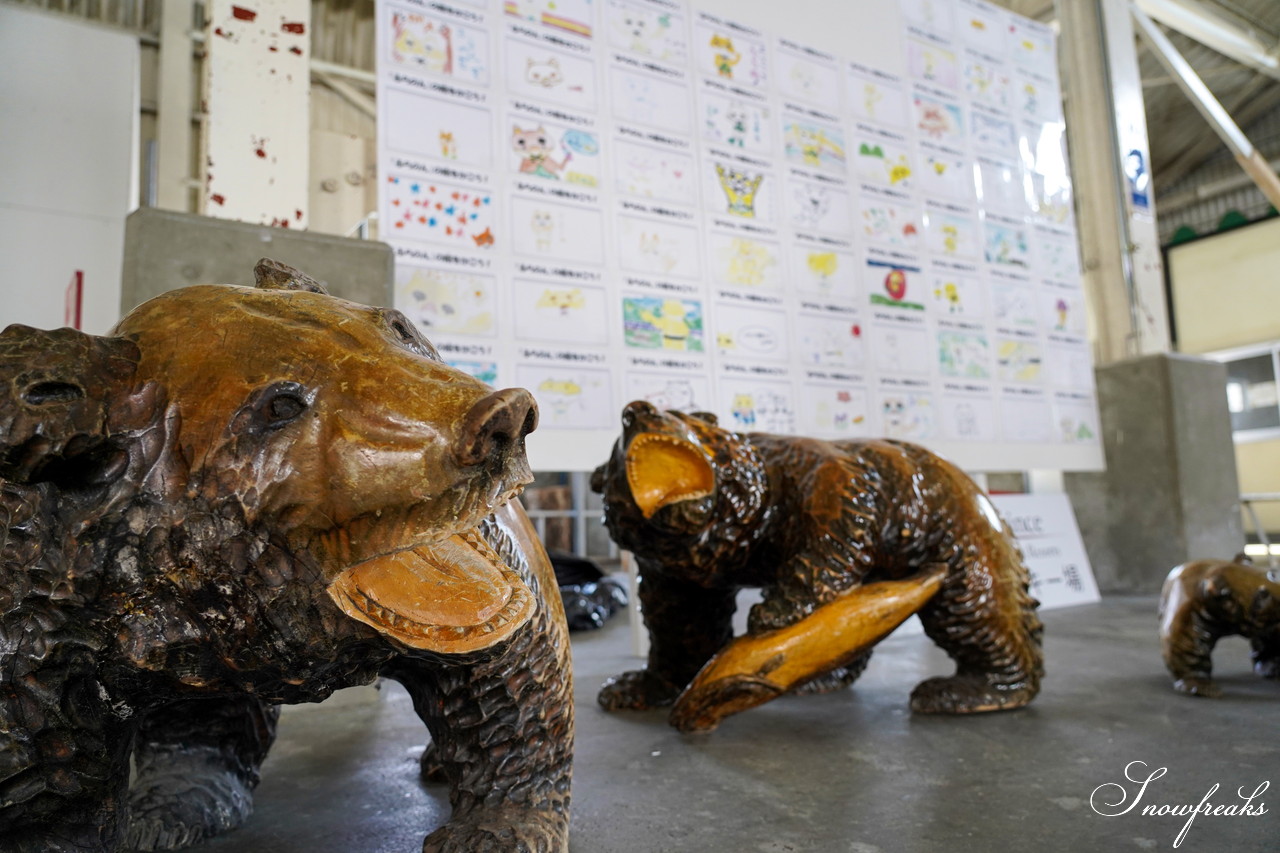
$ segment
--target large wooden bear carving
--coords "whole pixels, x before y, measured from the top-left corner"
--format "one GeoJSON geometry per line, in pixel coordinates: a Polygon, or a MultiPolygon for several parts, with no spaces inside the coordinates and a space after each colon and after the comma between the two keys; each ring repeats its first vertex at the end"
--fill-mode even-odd
{"type": "Polygon", "coordinates": [[[597,698],[607,710],[649,708],[674,704],[670,721],[683,731],[710,730],[724,717],[791,691],[815,692],[851,684],[866,666],[873,645],[917,610],[927,634],[957,662],[956,675],[925,680],[912,692],[911,709],[923,713],[970,713],[1022,707],[1037,694],[1043,670],[1037,602],[1028,594],[1029,575],[1012,535],[975,484],[956,467],[920,447],[897,441],[827,441],[721,430],[712,415],[660,412],[646,402],[633,402],[622,412],[623,431],[608,462],[593,476],[593,486],[604,494],[606,526],[617,543],[635,554],[641,573],[640,598],[651,642],[647,669],[625,673],[607,683],[597,698]],[[765,598],[750,612],[747,635],[733,638],[731,622],[738,590],[761,587],[765,598]]]}
{"type": "Polygon", "coordinates": [[[566,850],[573,715],[567,637],[551,567],[513,497],[531,478],[523,448],[537,411],[526,391],[494,391],[449,367],[400,313],[336,300],[298,271],[265,261],[257,266],[258,287],[200,286],[169,292],[133,310],[108,337],[12,326],[0,334],[0,825],[0,848],[13,853],[178,847],[241,821],[275,724],[272,704],[319,701],[336,689],[386,676],[404,683],[433,738],[431,757],[451,784],[452,819],[425,839],[428,851],[561,851],[566,850]],[[129,792],[130,755],[136,744],[138,780],[129,792]]]}

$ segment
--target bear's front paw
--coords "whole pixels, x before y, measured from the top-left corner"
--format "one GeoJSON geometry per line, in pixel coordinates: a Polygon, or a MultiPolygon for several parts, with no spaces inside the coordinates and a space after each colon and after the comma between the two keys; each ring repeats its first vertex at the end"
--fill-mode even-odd
{"type": "Polygon", "coordinates": [[[250,784],[231,768],[218,750],[206,747],[191,747],[157,755],[141,768],[130,792],[128,826],[121,849],[137,851],[162,851],[182,848],[240,826],[252,812],[252,793],[250,784]]]}
{"type": "Polygon", "coordinates": [[[1037,687],[1029,684],[1013,685],[992,683],[980,675],[956,675],[956,676],[931,678],[918,685],[911,693],[911,708],[913,712],[925,714],[963,714],[1016,709],[1025,706],[1034,698],[1038,691],[1037,687]]]}
{"type": "Polygon", "coordinates": [[[749,675],[739,675],[716,680],[695,690],[686,691],[678,700],[669,717],[669,723],[683,733],[707,732],[715,729],[723,718],[743,710],[763,704],[784,692],[781,687],[761,677],[749,675]]]}
{"type": "Polygon", "coordinates": [[[679,694],[682,687],[655,676],[647,670],[627,671],[618,676],[607,680],[598,695],[598,702],[606,711],[625,710],[644,710],[671,705],[679,694]]]}
{"type": "Polygon", "coordinates": [[[1209,676],[1187,676],[1174,680],[1173,687],[1175,691],[1188,695],[1209,698],[1219,698],[1222,694],[1221,688],[1209,676]]]}
{"type": "Polygon", "coordinates": [[[454,818],[427,837],[423,845],[423,853],[567,853],[567,820],[564,814],[551,810],[523,809],[512,805],[493,809],[479,808],[466,815],[454,818]]]}

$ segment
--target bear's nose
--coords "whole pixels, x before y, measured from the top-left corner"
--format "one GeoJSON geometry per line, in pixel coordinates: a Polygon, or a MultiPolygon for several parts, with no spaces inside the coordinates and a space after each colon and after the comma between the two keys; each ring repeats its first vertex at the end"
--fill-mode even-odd
{"type": "Polygon", "coordinates": [[[537,406],[531,394],[523,389],[505,389],[486,396],[476,403],[465,418],[454,449],[456,459],[462,466],[472,466],[493,458],[502,458],[528,434],[536,428],[538,420],[537,406]]]}
{"type": "Polygon", "coordinates": [[[651,403],[641,400],[630,402],[624,409],[622,415],[622,423],[624,428],[629,428],[635,423],[637,419],[643,416],[653,416],[657,414],[657,410],[651,403]]]}

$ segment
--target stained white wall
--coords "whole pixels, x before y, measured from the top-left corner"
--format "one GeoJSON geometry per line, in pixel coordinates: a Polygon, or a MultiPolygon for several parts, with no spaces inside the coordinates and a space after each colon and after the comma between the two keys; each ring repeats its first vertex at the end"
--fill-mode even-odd
{"type": "Polygon", "coordinates": [[[65,288],[77,268],[85,273],[84,329],[96,333],[105,332],[118,318],[124,223],[137,198],[138,42],[135,36],[60,17],[0,4],[0,169],[0,327],[16,322],[47,328],[63,326],[65,288]]]}

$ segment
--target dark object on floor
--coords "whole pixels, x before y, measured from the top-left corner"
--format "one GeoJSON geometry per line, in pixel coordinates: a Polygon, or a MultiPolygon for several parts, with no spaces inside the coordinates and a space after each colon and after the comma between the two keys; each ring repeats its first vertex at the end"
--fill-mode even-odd
{"type": "Polygon", "coordinates": [[[959,469],[921,447],[891,440],[829,441],[722,430],[711,415],[662,412],[642,401],[624,408],[622,434],[609,461],[593,474],[592,487],[605,495],[605,522],[616,543],[636,554],[641,576],[639,595],[651,642],[647,669],[625,673],[605,684],[598,701],[608,710],[649,708],[675,703],[670,722],[682,731],[709,730],[725,717],[792,690],[821,691],[848,685],[860,674],[875,643],[917,610],[927,634],[958,663],[954,677],[928,679],[912,691],[911,708],[919,713],[970,713],[1021,708],[1037,694],[1043,670],[1038,603],[1028,594],[1029,574],[1010,531],[975,484],[959,469]],[[752,608],[746,637],[733,638],[731,623],[738,589],[761,586],[764,600],[752,608]]]}
{"type": "Polygon", "coordinates": [[[549,550],[548,554],[555,572],[570,631],[591,630],[602,628],[607,619],[626,606],[628,602],[626,590],[619,582],[605,576],[601,569],[591,560],[561,551],[549,550]]]}
{"type": "Polygon", "coordinates": [[[1160,602],[1160,637],[1163,657],[1167,668],[1174,678],[1173,687],[1179,693],[1215,699],[1221,695],[1221,688],[1212,679],[1211,653],[1218,640],[1223,636],[1240,635],[1251,641],[1254,672],[1266,678],[1280,679],[1280,570],[1257,567],[1248,562],[1244,555],[1238,555],[1234,561],[1202,560],[1180,565],[1171,571],[1163,586],[1160,602]]]}
{"type": "Polygon", "coordinates": [[[212,285],[173,290],[133,310],[109,337],[11,326],[0,334],[0,731],[0,836],[5,853],[84,853],[182,845],[235,825],[248,814],[257,771],[274,734],[276,703],[318,702],[336,689],[387,676],[406,685],[452,790],[453,818],[426,838],[426,851],[565,851],[573,725],[568,639],[550,565],[527,519],[511,499],[530,479],[523,438],[537,420],[527,391],[494,391],[446,365],[403,315],[328,297],[313,279],[267,260],[256,267],[257,289],[212,285]],[[136,743],[139,777],[129,791],[130,750],[136,743]]]}

